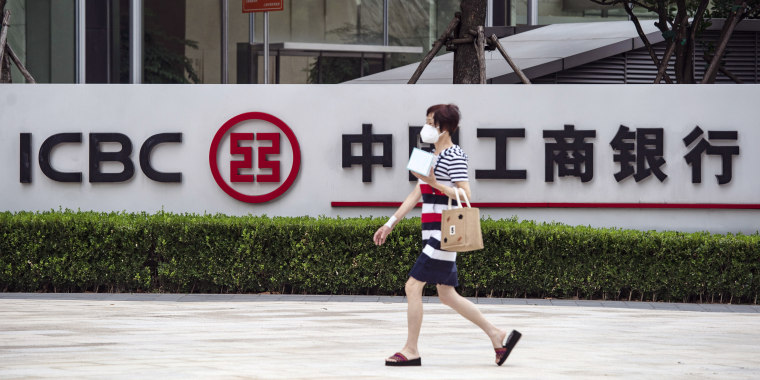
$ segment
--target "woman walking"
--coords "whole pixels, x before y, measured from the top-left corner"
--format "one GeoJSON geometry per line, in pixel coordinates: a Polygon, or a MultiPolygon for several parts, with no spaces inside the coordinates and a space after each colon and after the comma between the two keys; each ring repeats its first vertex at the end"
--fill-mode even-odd
{"type": "Polygon", "coordinates": [[[409,274],[409,278],[405,285],[408,307],[407,313],[408,333],[406,344],[399,352],[386,359],[386,366],[418,366],[422,364],[418,347],[418,340],[423,316],[422,293],[426,283],[436,284],[440,301],[450,307],[482,329],[488,336],[495,351],[497,365],[502,365],[522,335],[514,329],[508,337],[506,331],[498,328],[489,322],[475,306],[472,302],[459,295],[455,289],[458,284],[456,261],[456,252],[440,250],[441,211],[446,208],[449,198],[456,199],[456,191],[464,192],[469,199],[471,194],[468,179],[468,157],[458,145],[453,144],[451,136],[459,128],[460,112],[455,104],[431,106],[427,111],[426,124],[420,133],[421,141],[435,145],[436,158],[434,167],[428,176],[412,173],[419,179],[418,183],[387,223],[376,231],[373,238],[376,245],[382,245],[397,223],[401,219],[422,199],[422,237],[424,245],[421,253],[409,274]]]}

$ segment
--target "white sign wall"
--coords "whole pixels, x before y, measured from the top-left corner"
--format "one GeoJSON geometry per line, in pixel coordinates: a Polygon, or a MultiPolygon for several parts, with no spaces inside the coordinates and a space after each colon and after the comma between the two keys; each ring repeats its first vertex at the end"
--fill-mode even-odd
{"type": "Polygon", "coordinates": [[[646,229],[753,233],[760,230],[760,122],[757,112],[759,85],[531,85],[450,86],[446,85],[5,85],[0,87],[0,211],[42,211],[60,208],[103,211],[155,211],[296,216],[388,216],[414,187],[405,168],[409,152],[409,129],[424,124],[426,108],[437,103],[456,103],[462,111],[459,143],[469,156],[469,173],[475,201],[484,215],[494,218],[511,217],[591,226],[646,229]],[[548,137],[580,131],[588,136],[577,140],[548,137]],[[701,183],[694,183],[694,164],[701,165],[701,183]],[[631,168],[630,175],[617,181],[622,165],[631,168]],[[659,169],[665,176],[662,180],[646,169],[659,169]],[[343,158],[344,138],[347,143],[347,161],[343,158]],[[505,170],[519,178],[502,178],[505,170]],[[628,127],[628,136],[622,135],[621,125],[628,127]],[[547,157],[547,146],[555,148],[547,157]]]}

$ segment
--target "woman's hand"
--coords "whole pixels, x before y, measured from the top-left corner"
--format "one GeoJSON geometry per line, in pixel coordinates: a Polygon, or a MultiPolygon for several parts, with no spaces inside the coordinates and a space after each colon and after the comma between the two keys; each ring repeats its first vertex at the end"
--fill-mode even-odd
{"type": "Polygon", "coordinates": [[[389,220],[389,222],[379,228],[375,233],[373,237],[374,243],[378,246],[384,244],[388,236],[396,225],[409,211],[415,207],[417,203],[421,198],[421,193],[420,186],[418,183],[403,202],[399,208],[389,220]]]}
{"type": "Polygon", "coordinates": [[[434,168],[431,168],[430,172],[428,176],[424,176],[416,172],[411,171],[413,175],[427,184],[431,186],[434,186],[437,182],[437,180],[434,173],[434,168]]]}
{"type": "Polygon", "coordinates": [[[378,229],[374,235],[373,240],[375,244],[379,246],[385,243],[387,236],[392,232],[391,228],[385,225],[383,225],[378,229]]]}

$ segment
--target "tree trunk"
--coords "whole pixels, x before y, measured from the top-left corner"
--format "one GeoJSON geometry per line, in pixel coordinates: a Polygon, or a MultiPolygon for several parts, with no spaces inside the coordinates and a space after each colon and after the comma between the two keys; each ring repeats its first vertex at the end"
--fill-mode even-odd
{"type": "Polygon", "coordinates": [[[681,84],[688,83],[694,83],[693,60],[693,44],[686,43],[689,30],[688,28],[689,24],[685,0],[677,0],[677,5],[678,9],[673,26],[674,36],[676,44],[676,54],[677,58],[675,67],[677,83],[681,84]]]}
{"type": "MultiPolygon", "coordinates": [[[[699,6],[692,16],[693,18],[689,25],[687,12],[682,12],[681,25],[681,32],[683,36],[678,42],[684,44],[684,61],[682,65],[684,82],[678,83],[696,83],[694,71],[694,66],[696,38],[696,34],[699,29],[708,6],[709,6],[709,0],[700,0],[699,6]]],[[[686,8],[686,2],[678,4],[686,8]]]]}
{"type": "Polygon", "coordinates": [[[661,80],[666,74],[667,69],[669,65],[670,58],[675,50],[675,43],[672,38],[668,43],[665,53],[658,69],[658,73],[654,82],[656,84],[660,84],[661,80]]]}
{"type": "MultiPolygon", "coordinates": [[[[474,44],[458,44],[454,54],[453,77],[453,84],[475,84],[480,83],[480,74],[478,64],[478,56],[474,44]]],[[[461,12],[461,20],[456,38],[474,38],[470,31],[477,31],[477,26],[483,26],[485,22],[487,4],[486,0],[462,0],[460,4],[461,12]]]]}
{"type": "Polygon", "coordinates": [[[495,34],[492,34],[489,39],[492,46],[496,47],[496,48],[502,55],[509,65],[518,76],[524,84],[531,84],[530,80],[527,77],[522,71],[514,62],[500,43],[498,39],[495,34]]]}
{"type": "Polygon", "coordinates": [[[9,55],[5,54],[6,50],[7,37],[9,25],[10,11],[3,11],[0,20],[0,83],[11,83],[11,76],[10,67],[11,63],[9,55]]]}
{"type": "Polygon", "coordinates": [[[435,42],[432,48],[420,63],[420,64],[410,79],[407,84],[415,84],[418,80],[428,65],[433,59],[438,52],[444,45],[449,37],[453,32],[458,25],[460,20],[459,15],[456,15],[451,21],[446,30],[435,42]]]}
{"type": "Polygon", "coordinates": [[[708,0],[700,0],[700,3],[694,15],[693,16],[693,20],[689,28],[689,41],[694,44],[696,37],[696,33],[699,29],[710,1],[708,0]]]}
{"type": "Polygon", "coordinates": [[[8,54],[6,54],[2,59],[2,68],[0,71],[2,72],[0,76],[0,83],[12,83],[11,70],[11,62],[10,58],[8,54]]]}
{"type": "MultiPolygon", "coordinates": [[[[657,0],[657,8],[656,6],[658,16],[658,20],[655,24],[661,32],[665,33],[669,31],[668,26],[667,18],[670,13],[666,11],[667,9],[664,0],[657,0]]],[[[630,11],[629,14],[630,16],[630,11]]]]}
{"type": "Polygon", "coordinates": [[[18,69],[25,78],[28,83],[36,84],[36,82],[32,76],[21,62],[20,60],[13,50],[10,45],[6,45],[6,53],[9,57],[11,61],[15,64],[18,69]]]}
{"type": "Polygon", "coordinates": [[[486,84],[486,74],[485,49],[485,45],[484,26],[477,26],[477,38],[474,42],[476,49],[478,64],[479,73],[478,78],[479,76],[478,84],[486,84]]]}
{"type": "Polygon", "coordinates": [[[709,65],[706,70],[703,78],[701,84],[714,83],[716,75],[727,46],[728,42],[731,37],[736,26],[741,19],[746,9],[746,3],[742,2],[741,7],[736,11],[731,13],[726,20],[721,33],[715,53],[709,65]]]}
{"type": "MultiPolygon", "coordinates": [[[[639,20],[628,3],[623,3],[624,8],[626,12],[629,16],[635,27],[640,38],[646,47],[655,66],[659,68],[661,64],[650,42],[643,31],[639,20]]],[[[667,83],[673,83],[666,72],[663,75],[667,83]]]]}

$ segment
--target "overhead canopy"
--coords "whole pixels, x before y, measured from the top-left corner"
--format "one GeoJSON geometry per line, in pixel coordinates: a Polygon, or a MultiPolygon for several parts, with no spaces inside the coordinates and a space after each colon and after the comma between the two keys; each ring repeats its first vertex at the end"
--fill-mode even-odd
{"type": "MultiPolygon", "coordinates": [[[[632,22],[628,21],[555,24],[502,38],[500,42],[517,65],[528,77],[533,78],[556,72],[639,48],[644,46],[632,22]]],[[[452,84],[454,53],[447,53],[434,58],[416,83],[452,84]]],[[[486,59],[486,78],[489,83],[518,83],[519,79],[498,51],[487,51],[485,55],[486,59]]],[[[416,63],[356,79],[345,83],[360,84],[407,83],[420,63],[416,63]]],[[[664,40],[659,30],[654,25],[655,20],[645,20],[640,23],[649,41],[653,44],[664,40]]]]}
{"type": "MultiPolygon", "coordinates": [[[[275,54],[280,53],[283,55],[312,55],[338,53],[346,53],[353,56],[358,56],[362,54],[384,54],[405,53],[418,54],[423,52],[422,48],[418,46],[395,46],[373,45],[340,44],[318,43],[288,42],[280,42],[278,43],[269,43],[269,50],[275,54]]],[[[257,51],[263,51],[263,44],[256,44],[253,48],[257,51]]]]}

